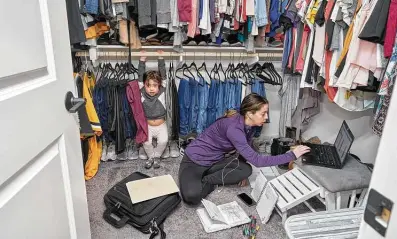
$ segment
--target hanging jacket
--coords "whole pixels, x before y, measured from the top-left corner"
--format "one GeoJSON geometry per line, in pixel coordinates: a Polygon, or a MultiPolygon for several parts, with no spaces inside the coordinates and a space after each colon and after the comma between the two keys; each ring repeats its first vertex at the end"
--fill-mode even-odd
{"type": "Polygon", "coordinates": [[[140,88],[137,80],[128,82],[126,89],[126,92],[128,100],[136,122],[136,136],[135,140],[138,144],[146,142],[148,139],[148,126],[146,118],[144,112],[141,100],[141,95],[140,88]]]}
{"type": "MultiPolygon", "coordinates": [[[[82,140],[88,140],[88,146],[87,159],[84,166],[85,180],[88,180],[95,176],[98,170],[101,157],[102,153],[102,140],[98,137],[102,135],[102,129],[99,120],[98,116],[95,109],[92,97],[92,92],[95,84],[95,80],[94,76],[87,73],[85,73],[83,77],[82,84],[77,84],[78,88],[82,86],[82,93],[83,97],[86,101],[85,108],[91,127],[94,133],[94,135],[88,138],[83,137],[82,140]]],[[[78,90],[81,91],[81,89],[78,90]]]]}

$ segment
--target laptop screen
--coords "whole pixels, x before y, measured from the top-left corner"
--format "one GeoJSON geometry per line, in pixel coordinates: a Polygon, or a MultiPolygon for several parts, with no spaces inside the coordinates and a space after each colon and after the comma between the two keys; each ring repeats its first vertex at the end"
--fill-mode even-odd
{"type": "Polygon", "coordinates": [[[335,141],[334,145],[336,149],[342,164],[343,164],[348,154],[352,144],[354,140],[354,136],[351,131],[346,122],[344,120],[342,124],[342,125],[335,141]]]}

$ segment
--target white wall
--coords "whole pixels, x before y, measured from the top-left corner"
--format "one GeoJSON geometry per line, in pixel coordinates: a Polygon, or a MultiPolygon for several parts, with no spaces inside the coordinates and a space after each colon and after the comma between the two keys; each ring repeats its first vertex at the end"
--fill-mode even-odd
{"type": "Polygon", "coordinates": [[[266,92],[266,96],[269,102],[269,109],[270,123],[263,126],[261,138],[265,139],[278,137],[279,133],[279,124],[281,108],[281,99],[278,94],[278,92],[281,87],[282,86],[274,86],[266,84],[265,83],[266,92]]]}
{"type": "Polygon", "coordinates": [[[372,133],[371,127],[373,115],[372,109],[364,112],[350,112],[343,109],[333,103],[329,102],[326,96],[324,96],[320,105],[321,112],[313,119],[307,131],[303,133],[303,137],[306,138],[317,136],[321,139],[322,142],[328,142],[333,143],[337,135],[343,120],[347,120],[346,121],[355,137],[355,140],[352,146],[351,153],[356,154],[363,162],[374,163],[376,156],[380,138],[372,133]]]}

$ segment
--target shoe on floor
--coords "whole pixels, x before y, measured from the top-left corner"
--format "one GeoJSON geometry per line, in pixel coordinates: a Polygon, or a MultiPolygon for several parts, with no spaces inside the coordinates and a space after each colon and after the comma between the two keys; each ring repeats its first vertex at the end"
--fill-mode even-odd
{"type": "Polygon", "coordinates": [[[117,154],[117,160],[124,161],[127,159],[127,155],[125,150],[124,152],[123,152],[119,154],[117,154]]]}
{"type": "Polygon", "coordinates": [[[173,141],[170,144],[170,155],[172,158],[176,158],[180,156],[180,153],[179,148],[177,142],[173,141]]]}
{"type": "Polygon", "coordinates": [[[170,157],[170,149],[168,145],[167,146],[164,151],[161,157],[161,158],[166,159],[170,157]]]}
{"type": "Polygon", "coordinates": [[[147,169],[150,169],[154,163],[154,159],[150,158],[149,160],[148,158],[145,164],[145,168],[147,169]]]}
{"type": "Polygon", "coordinates": [[[160,159],[158,158],[154,158],[153,163],[153,168],[156,169],[160,168],[160,163],[159,165],[160,159]]]}
{"type": "Polygon", "coordinates": [[[117,157],[115,150],[115,146],[112,142],[108,147],[107,151],[107,155],[106,156],[107,160],[115,161],[117,157]]]}
{"type": "Polygon", "coordinates": [[[148,157],[146,154],[146,152],[145,152],[143,147],[140,147],[139,150],[139,154],[138,158],[141,159],[145,160],[149,158],[148,157]]]}
{"type": "Polygon", "coordinates": [[[129,146],[128,147],[128,151],[127,158],[130,159],[135,160],[139,158],[139,155],[137,146],[135,142],[131,141],[129,146]]]}
{"type": "Polygon", "coordinates": [[[108,161],[107,154],[108,148],[105,141],[104,140],[102,150],[101,161],[105,161],[104,162],[108,161]]]}

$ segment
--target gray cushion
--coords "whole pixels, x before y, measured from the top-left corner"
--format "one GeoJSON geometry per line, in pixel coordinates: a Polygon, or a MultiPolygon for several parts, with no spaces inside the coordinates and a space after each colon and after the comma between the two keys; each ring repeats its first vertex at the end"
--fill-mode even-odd
{"type": "Polygon", "coordinates": [[[370,181],[371,177],[371,173],[367,167],[367,166],[362,164],[352,157],[349,156],[346,160],[344,167],[341,169],[335,169],[311,165],[305,164],[301,162],[301,159],[294,162],[309,176],[330,192],[336,193],[334,192],[348,191],[358,189],[368,188],[370,181]]]}

